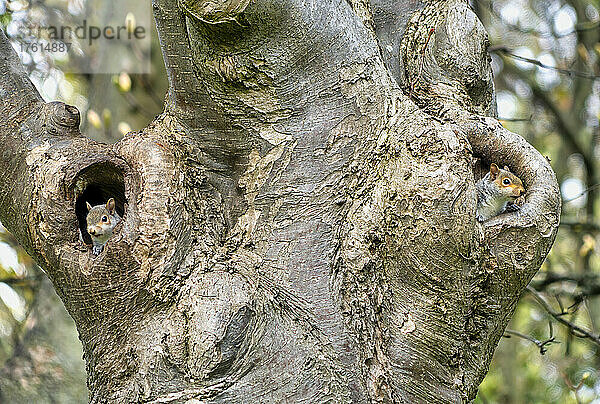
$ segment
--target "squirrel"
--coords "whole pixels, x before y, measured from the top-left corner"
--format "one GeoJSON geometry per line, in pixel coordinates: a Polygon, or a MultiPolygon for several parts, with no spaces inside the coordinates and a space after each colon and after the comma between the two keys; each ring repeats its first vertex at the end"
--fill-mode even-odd
{"type": "Polygon", "coordinates": [[[105,205],[100,205],[92,206],[86,201],[88,212],[86,219],[87,223],[87,230],[90,235],[93,242],[93,253],[98,256],[102,251],[107,241],[111,236],[114,228],[119,223],[120,218],[115,209],[115,202],[113,198],[110,198],[105,205]]]}
{"type": "Polygon", "coordinates": [[[476,184],[477,196],[477,204],[476,217],[478,221],[482,222],[508,210],[512,211],[520,209],[513,202],[526,191],[521,180],[517,176],[510,172],[508,167],[504,165],[504,169],[500,169],[497,165],[492,163],[489,172],[476,184]]]}

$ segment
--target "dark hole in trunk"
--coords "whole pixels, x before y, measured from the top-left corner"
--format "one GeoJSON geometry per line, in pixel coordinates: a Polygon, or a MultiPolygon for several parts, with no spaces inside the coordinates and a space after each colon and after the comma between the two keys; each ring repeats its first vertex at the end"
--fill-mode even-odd
{"type": "Polygon", "coordinates": [[[74,191],[76,199],[75,208],[78,224],[83,239],[86,244],[91,244],[91,237],[87,231],[86,218],[88,211],[86,202],[93,206],[107,203],[110,198],[114,198],[116,205],[116,210],[120,217],[124,218],[126,200],[125,195],[125,189],[123,173],[122,169],[109,162],[103,162],[94,164],[81,171],[77,176],[75,183],[74,191]]]}

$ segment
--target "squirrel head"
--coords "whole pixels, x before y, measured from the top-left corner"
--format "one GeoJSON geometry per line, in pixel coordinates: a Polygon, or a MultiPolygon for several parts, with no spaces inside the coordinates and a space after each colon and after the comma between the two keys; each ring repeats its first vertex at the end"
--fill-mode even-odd
{"type": "Polygon", "coordinates": [[[498,189],[500,194],[506,198],[514,200],[522,195],[525,191],[522,181],[517,176],[510,172],[508,167],[504,165],[504,169],[500,169],[496,164],[492,163],[489,170],[490,179],[496,186],[498,189]]]}
{"type": "Polygon", "coordinates": [[[88,213],[86,218],[87,224],[87,230],[90,235],[94,237],[100,237],[111,233],[118,221],[116,217],[115,206],[115,201],[111,197],[105,205],[99,205],[92,207],[86,200],[86,205],[88,209],[88,213]]]}

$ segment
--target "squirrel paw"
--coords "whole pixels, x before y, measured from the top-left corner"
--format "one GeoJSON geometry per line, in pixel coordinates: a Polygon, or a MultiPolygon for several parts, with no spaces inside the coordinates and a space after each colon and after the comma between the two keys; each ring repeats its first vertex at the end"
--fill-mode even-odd
{"type": "Polygon", "coordinates": [[[103,245],[94,245],[92,250],[94,255],[98,255],[102,252],[103,248],[103,245]]]}
{"type": "Polygon", "coordinates": [[[506,205],[505,212],[515,212],[520,210],[520,206],[514,203],[510,203],[506,205]]]}

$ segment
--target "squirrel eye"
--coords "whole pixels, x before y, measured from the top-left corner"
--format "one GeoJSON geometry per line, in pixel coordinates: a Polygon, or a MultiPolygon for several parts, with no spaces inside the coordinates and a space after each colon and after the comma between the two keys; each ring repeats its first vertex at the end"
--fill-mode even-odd
{"type": "Polygon", "coordinates": [[[101,219],[102,221],[103,222],[107,222],[108,219],[106,215],[104,217],[103,215],[101,219]]]}
{"type": "Polygon", "coordinates": [[[502,182],[504,186],[505,185],[510,185],[511,182],[509,178],[504,178],[502,182]]]}

